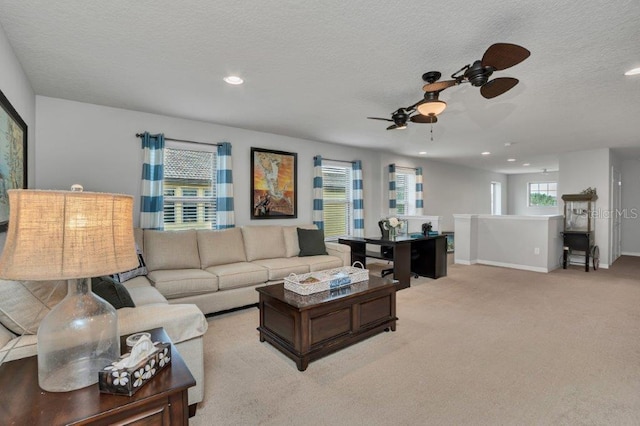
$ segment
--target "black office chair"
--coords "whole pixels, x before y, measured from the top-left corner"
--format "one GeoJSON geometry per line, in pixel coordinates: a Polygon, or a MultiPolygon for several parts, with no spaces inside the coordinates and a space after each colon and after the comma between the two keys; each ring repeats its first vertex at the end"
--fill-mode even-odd
{"type": "MultiPolygon", "coordinates": [[[[394,257],[394,251],[393,246],[381,246],[381,254],[382,258],[386,260],[393,261],[394,257]]],[[[384,224],[381,219],[378,223],[380,228],[382,237],[384,239],[389,239],[389,230],[385,228],[384,224]]],[[[388,268],[381,271],[381,277],[394,273],[394,268],[388,268]]],[[[412,249],[411,254],[412,259],[412,263],[419,257],[419,253],[415,250],[412,249]]],[[[418,274],[412,271],[413,277],[418,279],[419,275],[418,274]]]]}
{"type": "MultiPolygon", "coordinates": [[[[380,247],[382,258],[388,260],[393,261],[394,257],[393,250],[393,246],[382,246],[380,247]]],[[[378,223],[380,228],[382,237],[384,239],[389,239],[389,230],[385,228],[384,223],[381,219],[378,223]]],[[[385,277],[385,276],[393,273],[394,269],[391,268],[381,270],[381,277],[385,277]]]]}

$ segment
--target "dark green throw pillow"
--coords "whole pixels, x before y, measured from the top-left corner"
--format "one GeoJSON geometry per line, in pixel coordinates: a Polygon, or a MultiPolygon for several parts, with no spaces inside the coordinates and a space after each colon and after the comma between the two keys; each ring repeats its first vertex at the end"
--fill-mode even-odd
{"type": "Polygon", "coordinates": [[[326,250],[324,239],[324,234],[322,230],[317,230],[297,228],[298,238],[300,250],[299,255],[301,257],[307,256],[322,255],[328,254],[326,250]]]}
{"type": "Polygon", "coordinates": [[[128,291],[124,285],[110,281],[100,277],[94,277],[92,280],[92,291],[97,295],[105,300],[115,308],[118,309],[125,307],[136,307],[128,291]]]}

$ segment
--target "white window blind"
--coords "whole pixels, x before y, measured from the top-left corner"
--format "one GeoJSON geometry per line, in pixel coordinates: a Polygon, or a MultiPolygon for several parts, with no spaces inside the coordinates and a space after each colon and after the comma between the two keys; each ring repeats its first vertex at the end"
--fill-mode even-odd
{"type": "Polygon", "coordinates": [[[328,164],[322,166],[323,178],[323,210],[324,230],[325,238],[333,238],[352,234],[353,212],[351,167],[328,164]]]}
{"type": "Polygon", "coordinates": [[[203,229],[214,229],[216,224],[216,154],[212,147],[204,145],[199,151],[200,146],[189,145],[187,149],[174,146],[165,148],[164,173],[164,230],[203,229]]]}
{"type": "Polygon", "coordinates": [[[414,169],[404,169],[400,170],[396,169],[396,207],[398,215],[415,215],[416,211],[416,177],[414,169]]]}

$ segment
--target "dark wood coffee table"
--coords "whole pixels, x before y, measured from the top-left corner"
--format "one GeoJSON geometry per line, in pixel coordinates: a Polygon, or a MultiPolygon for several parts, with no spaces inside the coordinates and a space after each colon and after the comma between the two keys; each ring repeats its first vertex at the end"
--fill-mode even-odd
{"type": "MultiPolygon", "coordinates": [[[[131,397],[100,393],[98,383],[84,388],[69,392],[49,392],[41,390],[38,384],[37,360],[35,356],[3,363],[0,368],[0,425],[105,425],[110,424],[187,425],[189,412],[187,396],[188,388],[195,385],[194,378],[173,344],[171,350],[171,364],[162,370],[131,397]]],[[[149,330],[153,341],[171,342],[162,328],[149,330]]],[[[122,347],[127,348],[122,337],[122,347]]]]}
{"type": "Polygon", "coordinates": [[[267,341],[294,361],[300,371],[306,370],[309,362],[353,344],[384,330],[396,330],[396,286],[393,280],[376,277],[371,277],[368,281],[361,282],[337,289],[305,296],[284,289],[284,284],[270,285],[256,289],[259,293],[260,324],[258,328],[261,342],[267,341]]]}

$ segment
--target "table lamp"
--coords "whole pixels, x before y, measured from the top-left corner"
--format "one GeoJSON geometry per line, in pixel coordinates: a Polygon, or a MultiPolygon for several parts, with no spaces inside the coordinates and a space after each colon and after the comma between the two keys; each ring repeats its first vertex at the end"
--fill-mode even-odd
{"type": "Polygon", "coordinates": [[[0,277],[14,280],[68,280],[67,296],[42,320],[38,330],[38,378],[41,389],[52,392],[64,392],[86,387],[98,381],[98,371],[119,358],[120,344],[116,310],[111,305],[91,291],[91,278],[129,270],[138,265],[133,234],[133,197],[126,195],[83,192],[81,185],[74,185],[72,191],[8,190],[10,206],[9,223],[4,250],[0,259],[0,277]]]}

